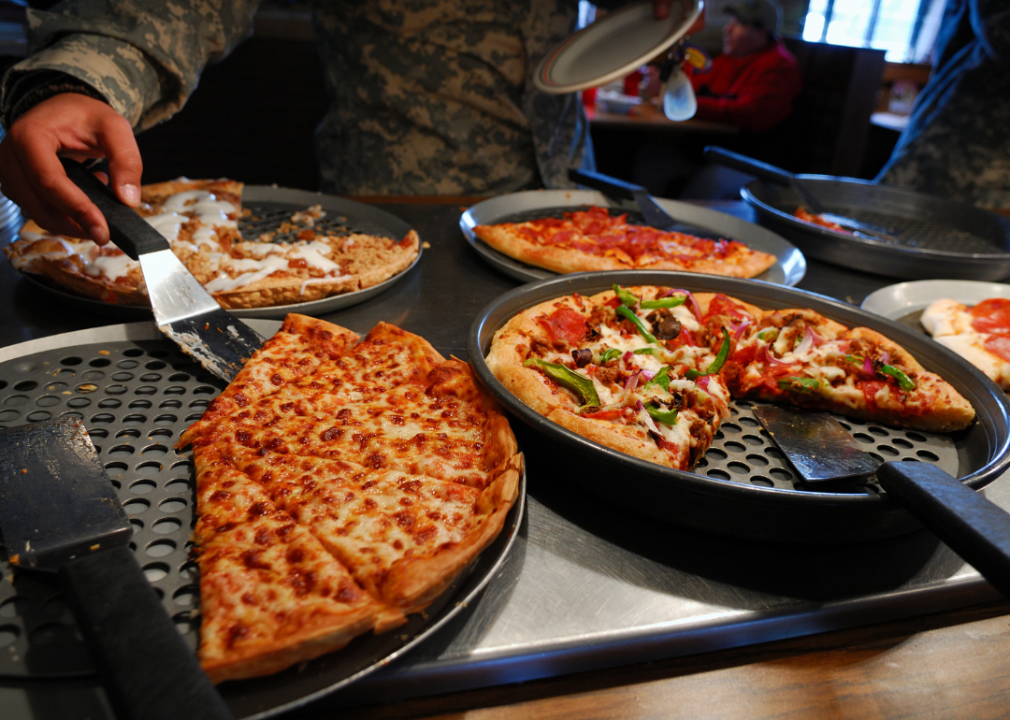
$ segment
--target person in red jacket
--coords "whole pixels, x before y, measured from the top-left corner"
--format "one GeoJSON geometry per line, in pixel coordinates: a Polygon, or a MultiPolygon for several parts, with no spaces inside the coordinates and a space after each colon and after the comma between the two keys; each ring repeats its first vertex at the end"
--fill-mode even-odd
{"type": "Polygon", "coordinates": [[[748,132],[759,133],[773,128],[791,114],[794,100],[803,86],[797,61],[778,38],[782,12],[773,0],[735,0],[723,8],[731,17],[723,30],[723,53],[714,58],[709,71],[693,73],[692,82],[697,98],[696,118],[732,124],[748,132]]]}

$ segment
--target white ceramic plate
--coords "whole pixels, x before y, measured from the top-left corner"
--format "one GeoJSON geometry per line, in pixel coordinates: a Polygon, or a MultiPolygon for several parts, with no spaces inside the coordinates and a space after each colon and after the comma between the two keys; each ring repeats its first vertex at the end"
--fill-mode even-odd
{"type": "Polygon", "coordinates": [[[988,298],[1010,298],[1010,285],[1002,283],[959,280],[921,280],[905,282],[884,287],[872,293],[864,299],[861,308],[892,320],[900,320],[914,313],[920,312],[938,299],[952,299],[967,305],[973,305],[988,298]]]}
{"type": "Polygon", "coordinates": [[[703,3],[699,0],[673,0],[668,17],[659,20],[655,17],[651,0],[630,4],[610,13],[571,36],[548,54],[540,64],[533,76],[534,85],[543,92],[561,94],[599,86],[623,77],[637,69],[684,37],[701,13],[703,3]]]}

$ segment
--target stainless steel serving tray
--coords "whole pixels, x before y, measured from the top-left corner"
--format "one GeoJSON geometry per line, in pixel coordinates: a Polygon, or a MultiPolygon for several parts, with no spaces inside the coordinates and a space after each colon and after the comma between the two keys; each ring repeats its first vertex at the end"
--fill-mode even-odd
{"type": "Polygon", "coordinates": [[[573,458],[572,475],[580,486],[640,513],[705,531],[771,541],[814,543],[860,542],[903,534],[919,528],[919,523],[874,483],[820,490],[802,483],[749,410],[751,401],[733,401],[732,412],[695,472],[682,472],[633,458],[582,437],[544,418],[517,399],[493,375],[484,360],[495,332],[517,313],[549,299],[577,292],[586,296],[609,289],[613,285],[659,285],[704,292],[720,292],[764,308],[807,307],[851,327],[864,326],[880,331],[909,350],[929,370],[938,373],[971,402],[978,418],[968,430],[951,436],[904,430],[839,418],[872,453],[885,460],[932,461],[977,490],[1001,475],[1010,464],[1010,404],[1003,392],[970,363],[905,326],[820,295],[762,282],[680,273],[631,271],[609,273],[580,273],[527,284],[498,298],[477,316],[468,335],[468,354],[479,378],[508,410],[534,431],[524,443],[556,444],[573,458]]]}
{"type": "MultiPolygon", "coordinates": [[[[539,217],[595,206],[628,213],[632,223],[638,212],[633,203],[620,203],[595,190],[543,190],[514,193],[489,199],[470,207],[460,218],[460,227],[467,241],[485,261],[513,278],[526,282],[556,277],[558,273],[520,262],[499,252],[477,238],[472,231],[476,225],[523,221],[539,217]]],[[[764,228],[736,217],[696,205],[658,198],[658,203],[678,221],[707,230],[722,237],[739,241],[754,249],[775,255],[778,261],[756,279],[791,286],[800,282],[806,271],[806,261],[798,249],[780,236],[764,228]]]]}
{"type": "Polygon", "coordinates": [[[1010,276],[1010,219],[966,204],[897,187],[877,184],[868,181],[812,175],[799,175],[803,184],[831,212],[854,219],[897,237],[898,242],[891,243],[834,231],[798,219],[792,215],[803,202],[792,188],[756,180],[741,188],[741,197],[756,210],[762,223],[786,237],[810,257],[873,274],[909,279],[945,278],[950,279],[995,280],[1010,276]]]}
{"type": "MultiPolygon", "coordinates": [[[[198,569],[189,556],[194,510],[191,452],[174,450],[174,443],[222,388],[222,383],[192,362],[156,328],[153,322],[116,325],[73,332],[0,348],[0,427],[67,415],[77,416],[84,422],[134,527],[131,549],[185,639],[196,649],[199,623],[198,569]]],[[[261,678],[223,683],[218,689],[237,718],[267,718],[327,695],[384,666],[432,636],[478,596],[503,563],[518,534],[525,507],[526,473],[521,478],[519,496],[499,536],[425,613],[411,616],[406,624],[382,635],[362,634],[343,649],[284,672],[261,678]]],[[[0,556],[0,679],[67,678],[92,674],[94,669],[55,579],[15,570],[0,556]]],[[[277,320],[246,321],[267,337],[281,325],[277,320]]]]}

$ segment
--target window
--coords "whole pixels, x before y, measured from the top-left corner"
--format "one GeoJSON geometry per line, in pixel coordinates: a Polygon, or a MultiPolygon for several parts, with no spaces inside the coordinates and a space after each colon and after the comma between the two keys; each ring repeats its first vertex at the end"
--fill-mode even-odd
{"type": "Polygon", "coordinates": [[[868,47],[885,50],[887,62],[928,62],[945,0],[810,0],[803,27],[803,40],[841,45],[868,47]]]}

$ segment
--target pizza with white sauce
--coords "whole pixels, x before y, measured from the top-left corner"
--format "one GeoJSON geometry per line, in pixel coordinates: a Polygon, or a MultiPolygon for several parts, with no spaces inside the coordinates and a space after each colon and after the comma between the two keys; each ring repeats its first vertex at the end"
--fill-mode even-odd
{"type": "MultiPolygon", "coordinates": [[[[142,186],[142,202],[137,212],[168,240],[173,251],[222,306],[229,309],[267,307],[307,302],[371,287],[408,269],[420,251],[420,240],[413,230],[402,238],[387,238],[362,234],[336,235],[320,231],[317,224],[327,213],[318,205],[293,214],[289,222],[283,224],[284,241],[268,232],[256,238],[242,238],[238,221],[249,213],[241,208],[242,184],[231,180],[179,180],[142,186]]],[[[111,243],[102,247],[89,240],[53,235],[30,220],[22,228],[17,239],[3,250],[16,270],[43,278],[58,287],[92,299],[116,304],[142,306],[149,304],[140,265],[111,243]]]]}

